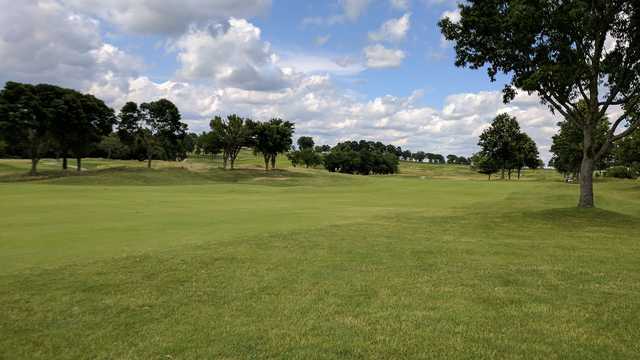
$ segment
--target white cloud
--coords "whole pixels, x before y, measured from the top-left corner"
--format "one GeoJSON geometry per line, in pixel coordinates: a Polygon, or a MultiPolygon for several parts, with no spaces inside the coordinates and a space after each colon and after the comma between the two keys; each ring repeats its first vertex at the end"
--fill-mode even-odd
{"type": "Polygon", "coordinates": [[[389,49],[379,44],[376,45],[368,46],[364,49],[365,56],[367,61],[367,66],[370,68],[380,68],[399,67],[406,56],[402,50],[393,49],[389,49]]]}
{"type": "Polygon", "coordinates": [[[441,15],[441,19],[448,18],[453,22],[455,23],[459,22],[461,18],[460,9],[456,8],[455,10],[446,11],[441,15]]]}
{"type": "Polygon", "coordinates": [[[343,23],[348,21],[353,22],[357,21],[366,10],[370,4],[372,0],[338,0],[343,12],[325,17],[321,16],[304,17],[301,23],[303,26],[314,25],[331,25],[343,23]]]}
{"type": "Polygon", "coordinates": [[[395,19],[391,19],[382,24],[379,30],[369,33],[369,39],[373,41],[377,41],[398,42],[404,40],[410,28],[410,20],[411,14],[406,12],[402,17],[395,19]]]}
{"type": "Polygon", "coordinates": [[[214,20],[219,21],[232,17],[247,18],[266,13],[271,8],[271,0],[137,0],[61,0],[68,6],[78,11],[97,16],[111,23],[128,32],[147,33],[179,33],[185,30],[191,23],[202,23],[214,20]]]}
{"type": "Polygon", "coordinates": [[[277,57],[271,50],[270,44],[261,40],[261,30],[244,19],[237,19],[231,18],[227,23],[211,25],[203,28],[192,27],[188,32],[171,45],[172,49],[178,52],[178,60],[181,65],[178,75],[187,80],[196,80],[203,79],[212,80],[221,86],[235,87],[248,90],[277,90],[286,87],[290,80],[283,70],[276,65],[277,57]]]}
{"type": "Polygon", "coordinates": [[[405,11],[409,9],[409,0],[389,0],[389,2],[392,7],[393,8],[398,10],[405,11]]]}
{"type": "Polygon", "coordinates": [[[301,72],[307,74],[330,74],[340,76],[350,76],[358,74],[366,69],[364,65],[354,59],[347,57],[331,57],[308,54],[294,53],[283,53],[281,59],[277,62],[280,66],[293,69],[297,72],[301,72]]]}
{"type": "Polygon", "coordinates": [[[51,0],[10,2],[6,0],[0,0],[0,6],[4,9],[0,15],[0,81],[47,82],[65,86],[85,88],[91,82],[102,80],[105,76],[115,79],[121,76],[135,75],[142,67],[141,60],[102,40],[99,29],[99,23],[91,18],[69,11],[57,1],[51,0]]]}

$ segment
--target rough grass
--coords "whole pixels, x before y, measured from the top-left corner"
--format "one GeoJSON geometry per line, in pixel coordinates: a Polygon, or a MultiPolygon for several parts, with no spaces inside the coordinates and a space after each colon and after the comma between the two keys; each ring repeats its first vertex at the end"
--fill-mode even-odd
{"type": "Polygon", "coordinates": [[[224,172],[204,160],[177,164],[157,162],[157,169],[149,170],[135,164],[86,159],[88,171],[67,176],[52,168],[38,181],[24,181],[20,174],[28,162],[0,161],[5,182],[0,185],[0,358],[14,359],[57,358],[222,358],[233,359],[260,358],[444,358],[449,359],[510,358],[570,359],[635,358],[640,351],[640,215],[640,183],[631,181],[609,181],[596,184],[598,210],[576,210],[577,186],[562,183],[554,173],[542,173],[533,181],[486,181],[461,167],[402,164],[403,176],[355,177],[314,170],[285,168],[269,174],[259,170],[259,161],[247,154],[240,171],[224,172]]]}

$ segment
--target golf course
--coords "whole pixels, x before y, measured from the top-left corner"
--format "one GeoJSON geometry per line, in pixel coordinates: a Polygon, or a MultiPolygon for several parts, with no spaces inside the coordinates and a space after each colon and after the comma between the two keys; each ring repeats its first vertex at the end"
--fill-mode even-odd
{"type": "Polygon", "coordinates": [[[87,359],[247,359],[256,358],[317,359],[428,358],[469,359],[522,358],[559,359],[634,358],[640,354],[640,181],[595,177],[597,209],[576,209],[579,185],[567,184],[555,170],[525,170],[520,181],[491,180],[465,166],[401,162],[398,175],[356,176],[291,166],[281,155],[276,170],[264,172],[261,160],[248,151],[241,152],[234,171],[223,171],[215,161],[190,159],[180,162],[155,161],[150,170],[144,162],[84,159],[82,172],[62,171],[55,159],[41,160],[39,177],[27,177],[30,160],[0,160],[0,359],[87,359]]]}

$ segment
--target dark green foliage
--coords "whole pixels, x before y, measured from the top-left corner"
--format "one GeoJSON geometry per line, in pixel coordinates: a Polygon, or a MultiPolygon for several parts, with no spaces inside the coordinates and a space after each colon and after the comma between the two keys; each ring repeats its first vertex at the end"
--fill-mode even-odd
{"type": "Polygon", "coordinates": [[[618,166],[613,166],[607,170],[606,175],[610,177],[625,179],[637,179],[639,175],[638,171],[639,169],[634,167],[618,166]]]}
{"type": "Polygon", "coordinates": [[[423,151],[420,151],[413,153],[413,157],[412,155],[413,160],[417,161],[418,162],[422,162],[427,156],[425,152],[423,151]]]}
{"type": "Polygon", "coordinates": [[[307,136],[303,136],[299,138],[298,137],[297,143],[300,150],[310,149],[314,149],[315,143],[312,137],[307,136]]]}
{"type": "Polygon", "coordinates": [[[535,168],[539,167],[539,154],[535,142],[526,134],[520,131],[520,127],[515,117],[503,113],[498,115],[493,121],[490,127],[484,130],[480,137],[478,145],[481,147],[481,159],[491,159],[491,166],[497,165],[503,179],[506,172],[510,180],[513,169],[516,170],[519,178],[521,171],[524,167],[535,168]]]}
{"type": "Polygon", "coordinates": [[[219,116],[214,117],[210,123],[212,136],[208,139],[212,142],[207,146],[212,149],[218,148],[223,154],[223,167],[226,169],[229,163],[231,169],[234,169],[235,161],[239,152],[243,146],[249,146],[253,145],[253,141],[252,136],[255,129],[255,123],[249,119],[245,119],[233,114],[224,119],[219,116]]]}
{"type": "Polygon", "coordinates": [[[330,151],[331,150],[331,146],[324,144],[326,145],[323,145],[315,146],[314,150],[318,153],[326,153],[330,151]]]}
{"type": "Polygon", "coordinates": [[[144,148],[144,156],[150,168],[152,159],[158,157],[168,160],[176,160],[187,156],[181,144],[186,134],[187,125],[181,122],[181,114],[175,105],[168,100],[162,99],[157,101],[141,104],[139,108],[136,103],[130,102],[124,105],[119,114],[118,134],[122,142],[130,147],[132,151],[140,157],[144,148]]]}
{"type": "Polygon", "coordinates": [[[324,159],[324,164],[326,169],[331,172],[336,172],[365,175],[374,174],[392,174],[398,172],[398,166],[399,162],[395,152],[389,152],[386,146],[379,142],[374,142],[362,140],[358,142],[354,141],[349,141],[337,144],[324,159]]]}
{"type": "Polygon", "coordinates": [[[618,165],[628,166],[630,167],[632,166],[636,167],[640,166],[640,131],[638,131],[633,134],[627,137],[618,143],[617,143],[614,151],[615,163],[618,165]]]}
{"type": "MultiPolygon", "coordinates": [[[[550,166],[554,167],[557,171],[566,176],[570,175],[575,178],[579,176],[584,150],[584,138],[582,129],[574,122],[565,120],[558,123],[560,130],[552,139],[552,144],[550,150],[553,155],[550,161],[550,166]]],[[[609,121],[604,117],[602,117],[593,135],[593,142],[596,147],[600,147],[605,143],[607,134],[609,130],[609,121]]],[[[607,161],[608,155],[605,155],[596,162],[594,167],[598,170],[603,170],[607,168],[607,161]]]]}
{"type": "Polygon", "coordinates": [[[501,169],[500,165],[496,159],[484,153],[480,153],[473,156],[471,162],[472,168],[482,174],[488,175],[488,179],[490,180],[492,175],[496,173],[501,169]]]}
{"type": "Polygon", "coordinates": [[[318,146],[314,146],[315,144],[312,138],[304,136],[298,139],[297,142],[299,150],[290,151],[287,155],[293,166],[303,165],[308,168],[311,167],[315,167],[323,164],[323,153],[331,151],[331,147],[327,145],[318,146]]]}
{"type": "Polygon", "coordinates": [[[123,143],[117,134],[113,133],[105,137],[104,137],[97,147],[101,154],[101,155],[108,159],[128,159],[131,152],[129,147],[123,143]]]}
{"type": "Polygon", "coordinates": [[[17,154],[23,154],[30,158],[32,163],[30,174],[35,175],[37,171],[37,165],[40,159],[48,149],[51,143],[51,127],[53,116],[52,104],[46,102],[42,86],[36,86],[12,82],[8,82],[5,87],[0,93],[0,125],[5,141],[9,142],[7,146],[17,154]]]}
{"type": "MultiPolygon", "coordinates": [[[[293,143],[292,138],[294,130],[294,124],[290,122],[275,118],[267,122],[254,124],[253,137],[254,151],[263,155],[265,164],[265,170],[269,170],[269,164],[271,164],[271,168],[275,170],[276,164],[276,158],[278,154],[285,153],[289,151],[293,143]]],[[[307,149],[313,152],[313,141],[310,137],[302,142],[309,147],[307,149]],[[310,144],[304,142],[307,140],[311,140],[310,144]]],[[[300,143],[300,138],[298,142],[300,143]]]]}

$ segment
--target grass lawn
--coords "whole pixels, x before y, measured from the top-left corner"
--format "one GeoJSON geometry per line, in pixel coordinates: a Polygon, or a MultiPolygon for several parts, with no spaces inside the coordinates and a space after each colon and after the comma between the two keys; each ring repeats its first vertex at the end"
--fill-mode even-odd
{"type": "Polygon", "coordinates": [[[576,210],[578,186],[565,184],[551,171],[527,172],[522,181],[487,181],[464,167],[402,164],[402,175],[366,177],[329,174],[321,170],[287,169],[266,173],[260,170],[260,159],[244,153],[239,171],[225,172],[203,160],[177,164],[156,162],[153,170],[146,170],[143,163],[86,159],[83,164],[87,171],[62,177],[54,160],[43,161],[43,177],[33,181],[22,176],[29,161],[1,160],[0,168],[0,359],[105,358],[158,359],[214,359],[281,358],[285,359],[398,358],[488,359],[503,358],[571,359],[636,358],[640,355],[640,181],[600,181],[596,183],[597,210],[576,210]]]}

